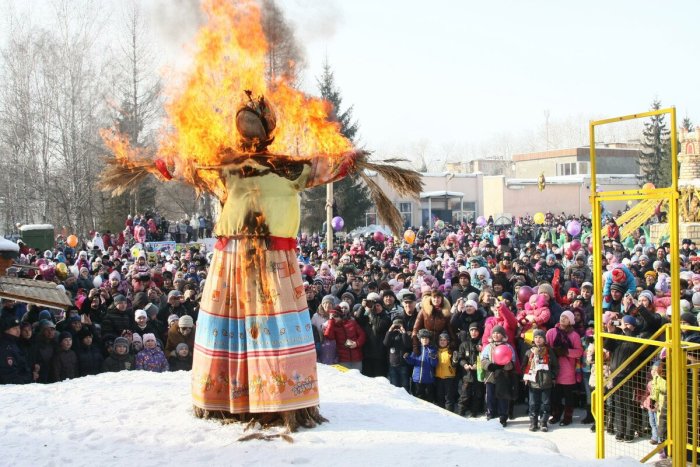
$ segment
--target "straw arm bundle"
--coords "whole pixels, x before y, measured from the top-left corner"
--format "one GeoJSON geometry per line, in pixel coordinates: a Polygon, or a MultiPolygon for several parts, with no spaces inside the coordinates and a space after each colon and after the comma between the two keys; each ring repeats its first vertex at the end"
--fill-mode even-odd
{"type": "Polygon", "coordinates": [[[359,175],[370,191],[370,195],[376,207],[380,221],[387,225],[394,234],[400,235],[403,229],[403,218],[395,205],[386,195],[373,178],[368,175],[365,171],[373,171],[382,177],[402,197],[418,198],[423,187],[423,183],[420,174],[414,170],[402,168],[397,165],[406,159],[393,158],[384,160],[380,162],[373,162],[369,160],[369,153],[365,151],[359,151],[350,170],[359,175]]]}

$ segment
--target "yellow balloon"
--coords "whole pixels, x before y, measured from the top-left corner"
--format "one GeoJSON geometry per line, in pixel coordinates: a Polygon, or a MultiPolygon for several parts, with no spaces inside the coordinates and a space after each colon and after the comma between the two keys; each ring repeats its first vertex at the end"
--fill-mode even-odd
{"type": "Polygon", "coordinates": [[[410,230],[406,230],[404,234],[404,239],[407,243],[411,244],[415,241],[416,235],[413,231],[409,229],[410,230]]]}
{"type": "Polygon", "coordinates": [[[538,212],[534,214],[533,219],[536,224],[544,224],[545,220],[545,214],[541,212],[538,212]]]}

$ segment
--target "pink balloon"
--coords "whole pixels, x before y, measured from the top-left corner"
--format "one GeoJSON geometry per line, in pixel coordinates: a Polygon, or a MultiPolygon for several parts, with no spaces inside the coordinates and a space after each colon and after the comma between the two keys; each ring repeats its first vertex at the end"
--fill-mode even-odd
{"type": "Polygon", "coordinates": [[[382,232],[376,231],[378,232],[374,232],[373,237],[374,240],[378,242],[383,242],[385,239],[384,235],[382,232]]]}
{"type": "Polygon", "coordinates": [[[492,358],[493,362],[499,365],[505,365],[512,361],[513,355],[512,351],[510,346],[505,344],[494,346],[492,358]]]}
{"type": "Polygon", "coordinates": [[[533,291],[531,287],[527,286],[523,286],[519,288],[518,293],[518,300],[522,303],[527,303],[530,298],[533,294],[533,291]]]}
{"type": "Polygon", "coordinates": [[[571,241],[570,247],[571,251],[576,252],[581,248],[581,244],[580,240],[576,239],[575,239],[571,241]]]}

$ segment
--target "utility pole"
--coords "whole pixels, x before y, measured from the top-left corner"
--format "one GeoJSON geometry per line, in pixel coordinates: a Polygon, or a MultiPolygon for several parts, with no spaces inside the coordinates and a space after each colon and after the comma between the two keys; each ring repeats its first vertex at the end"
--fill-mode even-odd
{"type": "Polygon", "coordinates": [[[327,251],[329,254],[333,250],[334,232],[332,224],[333,214],[333,182],[326,184],[326,235],[327,251]]]}

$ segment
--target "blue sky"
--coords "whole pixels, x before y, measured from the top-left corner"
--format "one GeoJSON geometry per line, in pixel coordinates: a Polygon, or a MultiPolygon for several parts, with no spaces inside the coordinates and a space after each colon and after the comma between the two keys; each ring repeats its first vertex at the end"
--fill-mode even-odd
{"type": "MultiPolygon", "coordinates": [[[[679,115],[700,121],[700,91],[697,86],[700,61],[694,59],[700,46],[697,35],[700,12],[699,1],[636,1],[618,0],[577,2],[571,1],[380,1],[356,0],[333,3],[337,11],[337,22],[333,36],[308,38],[307,47],[310,75],[319,75],[323,56],[327,53],[347,104],[354,104],[363,139],[370,147],[390,147],[404,141],[479,142],[499,133],[537,127],[544,121],[543,111],[549,110],[550,119],[563,119],[574,115],[589,119],[645,111],[656,96],[666,105],[676,105],[679,115]]],[[[313,2],[300,0],[285,2],[302,38],[308,21],[313,24],[313,2]]]]}
{"type": "MultiPolygon", "coordinates": [[[[413,151],[421,144],[429,144],[436,153],[449,146],[459,159],[471,147],[487,144],[503,135],[516,138],[542,127],[546,110],[552,122],[568,120],[578,122],[647,110],[653,98],[659,98],[665,106],[676,105],[680,119],[687,115],[700,123],[700,93],[698,89],[700,1],[594,0],[583,2],[560,0],[482,1],[348,0],[278,0],[295,26],[309,63],[303,88],[316,93],[315,77],[320,75],[324,56],[328,56],[346,105],[354,105],[354,114],[360,125],[360,143],[381,153],[413,151]]],[[[162,56],[172,59],[180,55],[180,44],[190,40],[193,0],[142,0],[157,42],[166,49],[162,56]]],[[[37,24],[46,20],[51,1],[31,0],[27,3],[2,0],[8,4],[30,5],[37,24]]],[[[119,0],[101,0],[96,2],[102,9],[119,11],[119,0]]]]}

